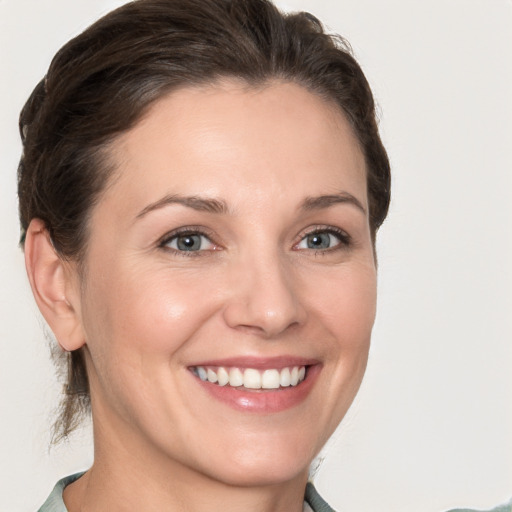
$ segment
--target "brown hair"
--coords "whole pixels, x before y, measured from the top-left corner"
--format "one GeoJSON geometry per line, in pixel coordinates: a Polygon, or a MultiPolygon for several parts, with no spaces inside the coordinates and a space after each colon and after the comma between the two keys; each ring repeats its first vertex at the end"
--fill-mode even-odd
{"type": "MultiPolygon", "coordinates": [[[[269,0],[135,0],[111,12],[68,43],[56,54],[44,79],[38,84],[21,112],[20,127],[24,148],[18,171],[19,206],[23,245],[25,232],[32,218],[43,219],[59,256],[82,262],[87,244],[88,216],[106,185],[112,170],[107,163],[108,146],[116,136],[134,126],[152,103],[177,87],[212,83],[223,77],[234,77],[252,85],[262,85],[273,78],[297,83],[339,106],[349,121],[359,142],[366,160],[370,226],[373,237],[386,216],[390,197],[390,172],[388,158],[379,136],[372,93],[363,72],[355,60],[347,43],[340,37],[326,34],[320,22],[309,13],[282,14],[269,0]]],[[[56,424],[56,438],[65,437],[75,428],[81,416],[89,407],[89,392],[83,349],[67,354],[68,377],[60,418],[56,424]]]]}

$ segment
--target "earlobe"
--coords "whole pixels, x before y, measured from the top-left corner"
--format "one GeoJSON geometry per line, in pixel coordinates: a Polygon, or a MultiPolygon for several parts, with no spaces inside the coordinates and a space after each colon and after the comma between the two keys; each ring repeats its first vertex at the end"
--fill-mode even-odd
{"type": "Polygon", "coordinates": [[[53,332],[60,346],[68,352],[80,348],[85,342],[79,312],[79,295],[74,292],[76,285],[71,281],[72,277],[65,263],[55,250],[44,222],[39,219],[33,219],[27,230],[25,242],[25,264],[32,291],[39,309],[53,332]]]}

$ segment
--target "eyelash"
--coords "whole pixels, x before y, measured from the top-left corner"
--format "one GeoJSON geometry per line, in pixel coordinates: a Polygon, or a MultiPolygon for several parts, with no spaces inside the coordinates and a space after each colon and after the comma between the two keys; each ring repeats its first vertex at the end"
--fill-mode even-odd
{"type": "MultiPolygon", "coordinates": [[[[185,257],[198,257],[202,255],[206,252],[214,252],[218,246],[213,240],[212,234],[203,228],[191,226],[187,226],[173,231],[163,236],[158,243],[158,247],[173,254],[185,257]],[[214,245],[214,250],[206,250],[189,251],[177,250],[168,246],[173,240],[185,235],[193,235],[205,237],[214,245]]],[[[312,251],[314,255],[324,255],[336,251],[350,248],[352,244],[352,240],[349,234],[342,230],[331,226],[318,226],[309,230],[302,234],[299,241],[293,247],[295,248],[308,237],[317,234],[327,234],[335,236],[340,242],[332,247],[321,249],[297,249],[300,251],[312,251]]]]}
{"type": "Polygon", "coordinates": [[[215,248],[219,246],[212,240],[212,234],[203,228],[192,226],[188,226],[186,227],[180,228],[164,235],[158,243],[158,247],[175,255],[186,257],[197,257],[202,255],[206,252],[212,252],[217,249],[206,251],[207,250],[189,251],[181,251],[167,246],[174,240],[181,236],[193,235],[205,237],[210,241],[215,248]]]}
{"type": "Polygon", "coordinates": [[[349,249],[352,245],[352,237],[346,232],[338,228],[331,226],[316,226],[302,234],[298,243],[293,247],[296,247],[309,236],[320,234],[327,234],[335,236],[338,239],[339,243],[331,247],[322,249],[298,249],[301,250],[305,250],[312,251],[315,256],[319,255],[323,256],[336,251],[349,249]]]}

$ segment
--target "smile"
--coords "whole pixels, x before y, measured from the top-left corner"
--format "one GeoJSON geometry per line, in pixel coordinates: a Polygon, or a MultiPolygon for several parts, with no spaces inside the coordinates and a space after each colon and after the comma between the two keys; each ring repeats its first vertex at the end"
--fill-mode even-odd
{"type": "Polygon", "coordinates": [[[209,382],[221,386],[225,386],[242,390],[260,390],[258,389],[274,390],[282,388],[295,387],[305,379],[306,375],[306,366],[292,366],[279,369],[272,368],[263,370],[252,368],[224,367],[215,367],[195,366],[190,369],[198,378],[205,382],[209,382]]]}
{"type": "Polygon", "coordinates": [[[275,357],[260,357],[242,356],[198,362],[188,367],[189,373],[206,395],[208,400],[213,399],[221,402],[238,411],[265,414],[278,413],[298,406],[305,401],[314,388],[323,367],[320,361],[316,359],[284,355],[275,357]]]}

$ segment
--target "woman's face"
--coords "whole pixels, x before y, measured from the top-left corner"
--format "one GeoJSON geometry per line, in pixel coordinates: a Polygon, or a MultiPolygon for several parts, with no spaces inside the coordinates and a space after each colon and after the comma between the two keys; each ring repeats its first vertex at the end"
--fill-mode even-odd
{"type": "Polygon", "coordinates": [[[85,342],[98,449],[132,452],[135,460],[160,461],[235,485],[277,483],[304,476],[308,466],[343,417],[358,390],[365,369],[375,311],[376,273],[369,225],[364,158],[347,122],[335,107],[297,85],[276,82],[258,90],[227,81],[215,86],[182,89],[157,102],[139,124],[117,140],[111,151],[118,173],[92,212],[85,278],[81,284],[79,314],[85,342]]]}

